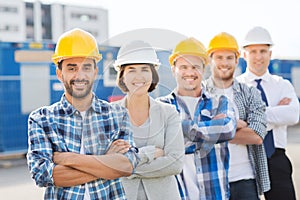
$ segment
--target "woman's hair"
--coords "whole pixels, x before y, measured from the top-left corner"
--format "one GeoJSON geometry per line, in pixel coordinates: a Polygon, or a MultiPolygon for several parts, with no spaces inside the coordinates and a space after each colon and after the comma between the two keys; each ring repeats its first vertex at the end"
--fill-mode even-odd
{"type": "MultiPolygon", "coordinates": [[[[126,64],[121,66],[119,72],[118,70],[117,79],[117,84],[121,90],[125,93],[129,91],[124,82],[123,83],[124,73],[126,66],[131,65],[135,65],[133,64],[126,64]]],[[[152,92],[156,87],[159,81],[159,77],[154,65],[146,63],[148,66],[149,64],[152,74],[152,81],[150,86],[148,90],[148,92],[152,92]]]]}

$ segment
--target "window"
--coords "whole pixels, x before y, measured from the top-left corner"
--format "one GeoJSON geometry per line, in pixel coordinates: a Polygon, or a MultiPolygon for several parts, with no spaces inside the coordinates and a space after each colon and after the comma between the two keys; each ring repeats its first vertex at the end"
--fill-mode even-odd
{"type": "Polygon", "coordinates": [[[23,114],[26,114],[39,107],[50,104],[50,83],[49,78],[50,70],[48,65],[29,65],[23,64],[25,65],[21,65],[21,109],[23,114]]]}
{"type": "Polygon", "coordinates": [[[6,31],[11,32],[18,32],[19,30],[19,29],[18,25],[8,24],[10,25],[6,24],[2,24],[1,26],[0,24],[0,31],[2,32],[6,31]]]}
{"type": "Polygon", "coordinates": [[[0,7],[0,14],[1,12],[6,13],[10,13],[14,14],[18,13],[18,8],[16,7],[15,7],[4,6],[0,7]]]}
{"type": "Polygon", "coordinates": [[[84,22],[91,21],[97,21],[98,18],[97,15],[93,14],[81,13],[71,13],[71,18],[78,19],[84,22]]]}

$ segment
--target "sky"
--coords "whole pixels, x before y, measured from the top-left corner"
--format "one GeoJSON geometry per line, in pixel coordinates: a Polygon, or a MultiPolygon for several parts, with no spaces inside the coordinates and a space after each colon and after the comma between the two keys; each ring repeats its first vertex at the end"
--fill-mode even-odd
{"type": "Polygon", "coordinates": [[[213,36],[221,32],[226,32],[232,34],[237,40],[239,44],[248,30],[255,26],[261,26],[267,29],[270,33],[274,42],[273,53],[273,58],[292,58],[300,59],[300,0],[286,0],[282,1],[270,0],[251,0],[247,1],[239,0],[172,0],[87,0],[67,0],[68,4],[73,3],[77,5],[87,4],[107,9],[109,21],[109,39],[120,38],[119,42],[130,36],[139,37],[148,33],[158,41],[169,43],[171,47],[174,46],[172,38],[177,41],[184,37],[194,37],[200,41],[207,47],[210,40],[213,36]],[[122,38],[121,36],[127,36],[122,38]]]}

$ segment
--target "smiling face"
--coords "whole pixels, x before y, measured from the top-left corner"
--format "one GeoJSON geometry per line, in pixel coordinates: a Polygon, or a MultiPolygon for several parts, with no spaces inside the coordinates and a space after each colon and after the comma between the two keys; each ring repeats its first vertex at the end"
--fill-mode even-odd
{"type": "Polygon", "coordinates": [[[200,57],[191,55],[183,55],[175,59],[176,60],[174,66],[172,67],[172,71],[177,83],[177,90],[179,95],[186,96],[191,96],[196,97],[200,96],[201,92],[201,86],[202,76],[204,72],[204,65],[202,60],[200,57]]]}
{"type": "Polygon", "coordinates": [[[245,47],[244,50],[244,57],[247,63],[247,68],[253,73],[258,76],[262,76],[267,70],[270,63],[272,52],[269,45],[262,44],[258,44],[256,45],[250,45],[245,47]]]}
{"type": "Polygon", "coordinates": [[[131,65],[126,65],[124,71],[123,77],[122,78],[124,83],[127,88],[129,94],[132,95],[142,95],[147,94],[149,89],[152,82],[152,72],[149,64],[133,64],[131,65]]]}
{"type": "Polygon", "coordinates": [[[213,78],[216,81],[220,83],[228,83],[232,84],[235,69],[238,63],[238,60],[236,56],[235,52],[228,50],[217,50],[212,53],[211,58],[211,66],[213,78]]]}
{"type": "Polygon", "coordinates": [[[83,99],[87,97],[91,97],[92,95],[92,88],[94,81],[96,78],[98,72],[98,68],[96,67],[95,66],[95,62],[93,59],[83,58],[71,58],[62,61],[62,68],[56,70],[57,75],[59,80],[64,84],[66,97],[69,102],[72,102],[74,98],[77,99],[83,99]]]}

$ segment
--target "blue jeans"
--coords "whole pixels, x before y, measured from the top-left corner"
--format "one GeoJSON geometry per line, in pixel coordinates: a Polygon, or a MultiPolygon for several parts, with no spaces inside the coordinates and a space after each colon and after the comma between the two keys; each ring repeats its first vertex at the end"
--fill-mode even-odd
{"type": "Polygon", "coordinates": [[[230,200],[259,200],[259,196],[257,190],[256,182],[255,179],[249,179],[247,180],[242,180],[230,183],[230,200]]]}

